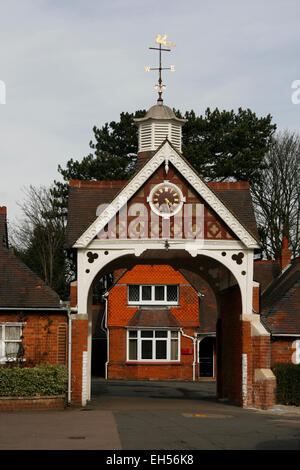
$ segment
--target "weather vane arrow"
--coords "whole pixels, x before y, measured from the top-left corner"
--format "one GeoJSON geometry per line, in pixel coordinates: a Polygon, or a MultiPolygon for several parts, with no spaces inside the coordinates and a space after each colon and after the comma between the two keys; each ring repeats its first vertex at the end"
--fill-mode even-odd
{"type": "Polygon", "coordinates": [[[162,67],[162,52],[169,52],[172,50],[166,47],[175,47],[175,44],[172,42],[168,42],[166,41],[167,37],[167,35],[162,35],[158,34],[155,42],[160,46],[158,47],[149,47],[149,49],[156,50],[160,51],[159,52],[159,67],[155,68],[150,67],[146,65],[145,69],[148,73],[151,70],[158,70],[159,72],[158,83],[155,87],[158,91],[158,102],[163,102],[162,95],[163,89],[167,88],[166,87],[162,82],[162,70],[169,70],[174,73],[175,69],[176,68],[172,65],[169,67],[162,67]],[[162,48],[162,46],[164,46],[167,48],[162,48]]]}

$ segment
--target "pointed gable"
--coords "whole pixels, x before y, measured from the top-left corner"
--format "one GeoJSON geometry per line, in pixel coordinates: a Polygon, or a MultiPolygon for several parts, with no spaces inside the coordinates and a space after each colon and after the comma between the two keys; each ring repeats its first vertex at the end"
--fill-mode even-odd
{"type": "Polygon", "coordinates": [[[144,162],[140,169],[117,193],[108,208],[103,211],[95,220],[85,232],[81,235],[73,246],[78,248],[88,246],[90,242],[104,230],[110,220],[116,216],[125,203],[131,204],[135,197],[140,197],[143,192],[145,197],[145,188],[151,179],[158,181],[162,176],[161,172],[165,171],[164,180],[171,180],[169,175],[181,180],[180,184],[188,190],[190,199],[198,197],[198,203],[205,203],[206,219],[206,226],[207,238],[216,239],[239,239],[248,247],[258,248],[260,244],[258,237],[251,198],[248,183],[243,184],[239,183],[240,189],[244,196],[244,204],[240,204],[239,208],[242,209],[241,216],[235,214],[234,208],[238,209],[238,200],[233,193],[233,187],[222,187],[215,190],[198,175],[188,162],[166,139],[149,160],[144,162]],[[225,201],[226,196],[231,197],[231,204],[225,201]],[[223,198],[218,195],[218,191],[223,194],[223,198]],[[231,189],[231,195],[227,191],[231,189]]]}
{"type": "Polygon", "coordinates": [[[300,258],[292,260],[291,265],[289,268],[276,278],[263,294],[262,299],[262,320],[272,334],[292,334],[290,335],[299,334],[300,336],[300,258]]]}

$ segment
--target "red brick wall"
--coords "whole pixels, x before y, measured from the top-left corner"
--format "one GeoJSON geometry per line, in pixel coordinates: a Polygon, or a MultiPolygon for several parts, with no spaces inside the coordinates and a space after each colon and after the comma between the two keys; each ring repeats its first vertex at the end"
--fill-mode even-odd
{"type": "Polygon", "coordinates": [[[180,273],[169,266],[165,266],[137,265],[125,274],[111,290],[109,295],[108,312],[108,327],[117,326],[125,327],[137,311],[137,307],[127,305],[127,285],[130,284],[179,284],[179,306],[170,307],[170,311],[183,327],[195,327],[199,326],[199,319],[198,296],[196,291],[188,283],[180,273]]]}
{"type": "MultiPolygon", "coordinates": [[[[177,380],[192,380],[193,376],[193,370],[192,366],[193,360],[193,354],[181,354],[181,361],[174,363],[138,363],[126,362],[126,330],[123,328],[118,328],[112,327],[110,330],[110,359],[108,369],[108,379],[127,379],[132,380],[141,379],[146,380],[150,379],[177,380]]],[[[192,353],[193,345],[191,340],[181,335],[180,340],[180,349],[189,349],[192,353]]],[[[184,333],[192,336],[195,330],[191,329],[185,329],[184,333]]]]}
{"type": "MultiPolygon", "coordinates": [[[[127,305],[127,284],[179,284],[179,306],[170,307],[170,311],[184,329],[184,333],[193,336],[199,323],[198,295],[194,288],[190,286],[181,273],[168,266],[137,265],[125,274],[111,290],[109,296],[108,308],[109,350],[108,378],[117,379],[165,379],[192,380],[192,372],[193,354],[181,354],[180,363],[126,363],[126,327],[138,308],[127,305]]],[[[193,344],[191,340],[181,336],[181,349],[193,349],[193,344]]]]}
{"type": "Polygon", "coordinates": [[[53,396],[49,397],[36,397],[32,398],[20,397],[0,397],[0,410],[4,411],[19,410],[54,409],[62,409],[66,406],[66,401],[65,396],[53,396]]]}
{"type": "Polygon", "coordinates": [[[271,363],[271,355],[270,336],[253,336],[252,341],[252,360],[253,364],[252,373],[252,384],[251,388],[252,396],[248,404],[250,406],[254,406],[257,408],[265,409],[272,408],[275,402],[275,393],[276,379],[260,380],[255,380],[255,369],[270,369],[271,363]]]}
{"type": "Polygon", "coordinates": [[[24,323],[23,328],[23,338],[22,342],[25,351],[24,358],[28,361],[38,365],[41,361],[53,364],[62,363],[67,363],[67,313],[45,312],[31,312],[23,311],[23,313],[19,312],[1,312],[0,317],[0,322],[19,322],[24,323]]]}
{"type": "Polygon", "coordinates": [[[292,362],[292,354],[295,352],[295,348],[293,348],[293,342],[298,338],[292,337],[280,337],[276,338],[272,338],[271,343],[271,367],[273,367],[276,362],[283,362],[288,363],[292,362]]]}

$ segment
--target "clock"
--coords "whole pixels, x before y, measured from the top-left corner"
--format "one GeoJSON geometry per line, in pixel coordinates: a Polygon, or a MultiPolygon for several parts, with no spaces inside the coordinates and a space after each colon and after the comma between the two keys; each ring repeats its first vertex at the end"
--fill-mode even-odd
{"type": "Polygon", "coordinates": [[[147,199],[153,212],[160,216],[164,218],[168,218],[173,216],[181,210],[182,206],[185,201],[185,196],[184,198],[180,188],[174,184],[168,181],[164,181],[164,182],[157,185],[152,189],[147,199]]]}

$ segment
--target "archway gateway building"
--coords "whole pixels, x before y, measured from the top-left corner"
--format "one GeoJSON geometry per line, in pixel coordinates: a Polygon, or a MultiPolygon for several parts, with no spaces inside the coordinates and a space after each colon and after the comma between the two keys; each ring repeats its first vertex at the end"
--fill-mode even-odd
{"type": "Polygon", "coordinates": [[[217,395],[246,407],[271,407],[274,402],[275,378],[270,368],[270,335],[262,323],[259,313],[259,284],[253,281],[254,253],[260,246],[248,182],[205,182],[181,153],[181,132],[184,121],[177,118],[171,109],[158,100],[142,119],[136,119],[139,136],[139,150],[136,172],[129,181],[70,181],[68,233],[68,245],[75,252],[77,261],[77,282],[71,286],[71,301],[75,311],[72,315],[72,404],[85,405],[90,398],[93,322],[92,293],[94,280],[113,272],[114,282],[106,294],[102,326],[107,335],[106,377],[114,379],[160,379],[197,380],[199,376],[199,354],[201,341],[206,336],[215,336],[216,361],[212,367],[217,380],[217,395]],[[203,285],[213,294],[217,319],[207,334],[203,320],[203,285]]]}

